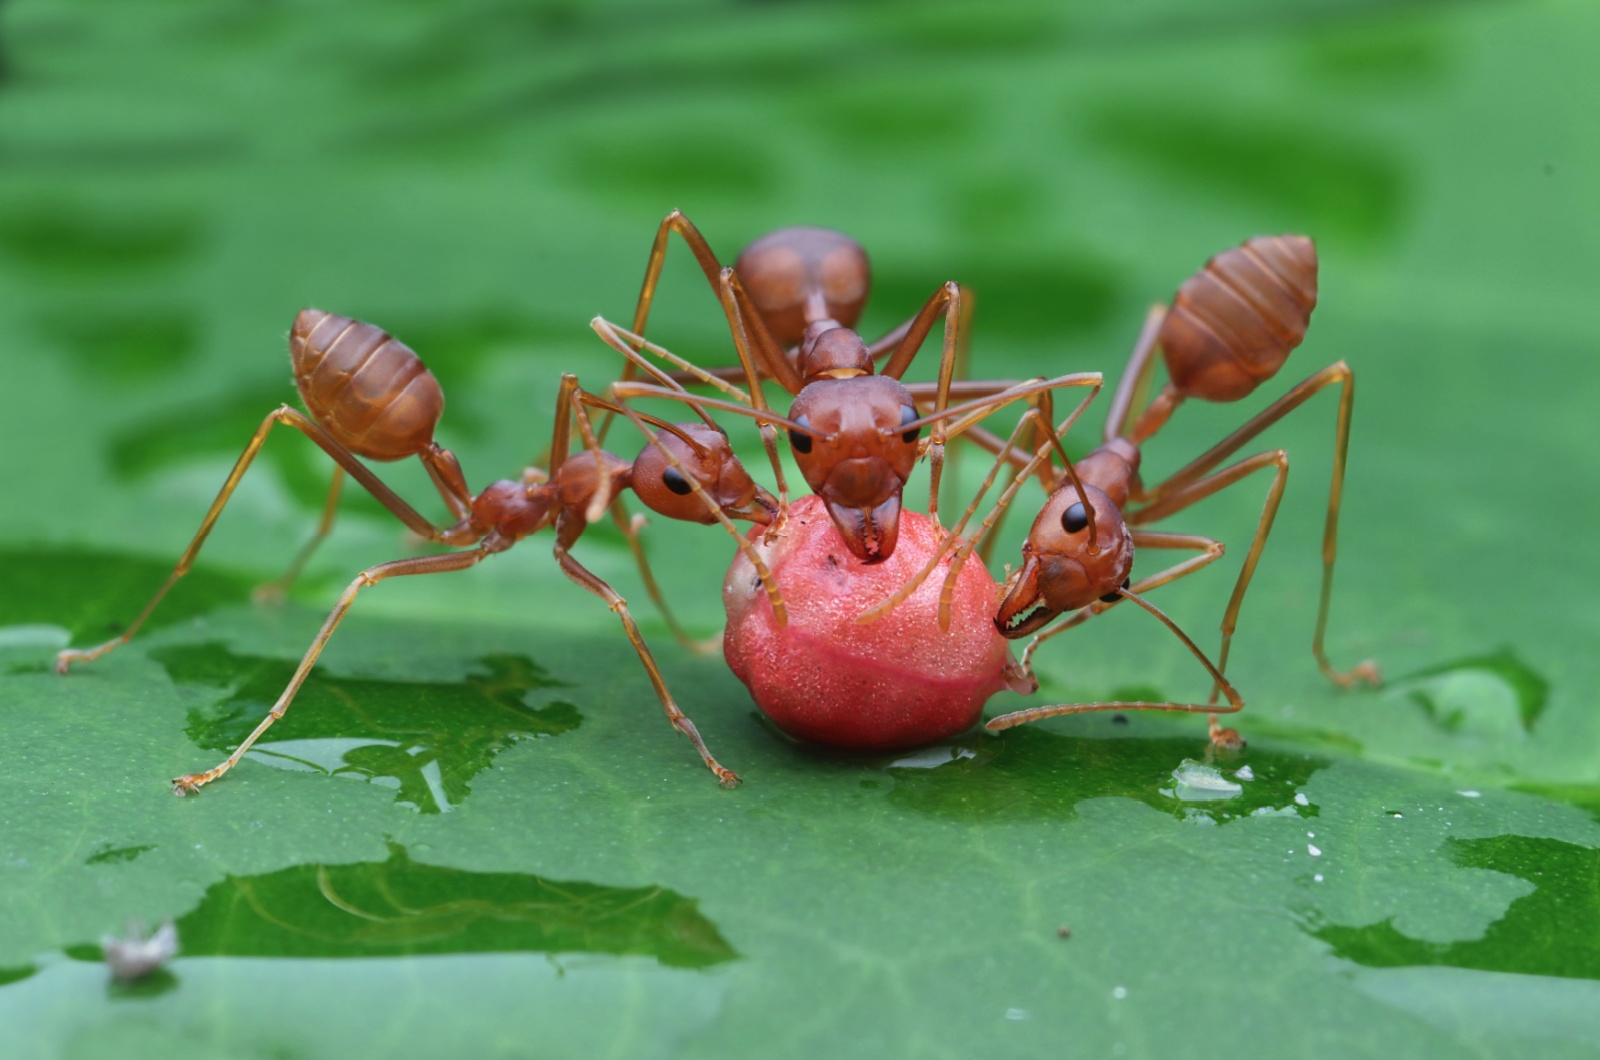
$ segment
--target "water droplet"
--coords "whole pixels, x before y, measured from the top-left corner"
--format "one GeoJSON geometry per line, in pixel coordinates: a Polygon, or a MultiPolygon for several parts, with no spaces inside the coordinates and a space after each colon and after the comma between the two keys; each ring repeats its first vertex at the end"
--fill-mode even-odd
{"type": "Polygon", "coordinates": [[[1322,853],[1321,849],[1312,844],[1307,844],[1307,850],[1310,855],[1314,857],[1319,857],[1322,853]]]}
{"type": "Polygon", "coordinates": [[[1119,985],[1113,988],[1112,994],[1113,998],[1118,1000],[1125,999],[1127,995],[1127,991],[1125,987],[1119,985]]]}
{"type": "Polygon", "coordinates": [[[1231,798],[1243,792],[1242,785],[1225,779],[1218,768],[1185,758],[1171,774],[1176,782],[1175,797],[1182,801],[1211,801],[1231,798]]]}

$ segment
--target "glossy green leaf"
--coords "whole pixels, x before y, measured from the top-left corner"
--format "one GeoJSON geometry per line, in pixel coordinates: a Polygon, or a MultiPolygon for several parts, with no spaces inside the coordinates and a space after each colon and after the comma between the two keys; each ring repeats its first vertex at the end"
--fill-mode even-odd
{"type": "MultiPolygon", "coordinates": [[[[1591,68],[1600,18],[1585,4],[1057,3],[459,3],[14,0],[0,9],[0,754],[0,1054],[7,1056],[1552,1056],[1600,1055],[1600,666],[1599,555],[1588,543],[1600,454],[1591,312],[1600,271],[1600,152],[1591,68]],[[722,256],[780,224],[827,223],[861,238],[877,271],[864,331],[886,332],[952,277],[976,291],[970,370],[993,378],[1121,368],[1146,311],[1214,253],[1259,232],[1305,231],[1318,239],[1321,298],[1309,336],[1278,378],[1239,406],[1185,406],[1145,451],[1147,481],[1180,467],[1307,374],[1343,357],[1360,381],[1328,647],[1337,666],[1376,658],[1388,679],[1379,690],[1334,690],[1310,658],[1335,402],[1321,395],[1260,438],[1294,458],[1286,497],[1241,616],[1228,671],[1246,697],[1244,752],[1209,753],[1200,717],[1086,714],[889,756],[816,754],[775,736],[721,660],[683,651],[651,605],[620,534],[597,525],[573,553],[627,596],[678,700],[743,786],[725,792],[673,732],[611,611],[562,576],[541,537],[464,574],[390,581],[362,592],[290,710],[234,772],[192,798],[173,799],[167,779],[217,763],[271,708],[340,589],[364,568],[419,548],[358,489],[285,605],[250,602],[314,531],[330,469],[303,437],[275,430],[189,573],[129,645],[57,677],[54,651],[115,636],[164,581],[261,417],[293,395],[283,335],[308,304],[384,324],[425,356],[449,395],[441,433],[476,486],[518,473],[547,449],[559,373],[598,389],[619,370],[586,322],[630,319],[652,233],[673,206],[692,216],[722,256]],[[181,938],[175,959],[136,984],[111,981],[101,940],[170,917],[181,938]]],[[[1041,648],[1039,696],[995,698],[991,714],[1033,703],[1206,695],[1205,673],[1157,623],[1123,607],[1041,648]]],[[[1227,543],[1224,561],[1160,592],[1159,603],[1209,651],[1268,484],[1262,477],[1162,523],[1227,543]]],[[[657,519],[646,535],[663,590],[695,636],[719,628],[726,535],[657,519]]],[[[650,336],[709,365],[733,360],[719,310],[681,245],[671,247],[650,336]]],[[[443,518],[420,468],[379,469],[403,496],[443,518]]],[[[965,502],[985,466],[955,448],[945,508],[965,502]]],[[[765,470],[753,430],[729,424],[751,467],[765,470]]],[[[1027,517],[1017,514],[996,555],[1015,558],[1027,517]]],[[[1091,445],[1103,401],[1069,444],[1091,445]]]]}

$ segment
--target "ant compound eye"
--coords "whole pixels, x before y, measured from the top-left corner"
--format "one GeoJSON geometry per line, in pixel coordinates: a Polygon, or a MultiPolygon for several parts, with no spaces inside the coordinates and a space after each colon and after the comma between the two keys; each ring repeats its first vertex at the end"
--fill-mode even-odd
{"type": "MultiPolygon", "coordinates": [[[[1114,603],[1122,598],[1120,594],[1116,592],[1112,592],[1105,595],[1100,598],[1100,602],[1110,603],[1114,603]]],[[[1126,577],[1121,587],[1127,590],[1132,579],[1126,577]]]]}
{"type": "Polygon", "coordinates": [[[1076,502],[1063,512],[1061,522],[1064,530],[1070,533],[1076,533],[1084,529],[1089,524],[1086,510],[1082,502],[1076,502]]]}
{"type": "Polygon", "coordinates": [[[668,490],[677,495],[686,495],[692,492],[692,486],[684,475],[675,467],[669,466],[664,469],[662,480],[668,490]]]}
{"type": "MultiPolygon", "coordinates": [[[[810,435],[791,429],[788,433],[791,445],[795,452],[801,454],[809,454],[812,449],[813,440],[810,435]]],[[[794,421],[802,426],[809,427],[809,421],[807,417],[801,416],[794,421]]]]}
{"type": "MultiPolygon", "coordinates": [[[[903,405],[901,409],[900,422],[902,427],[914,421],[918,418],[915,408],[909,405],[903,405]]],[[[919,438],[921,431],[920,427],[914,430],[905,431],[901,435],[902,440],[907,444],[914,443],[919,438]]]]}

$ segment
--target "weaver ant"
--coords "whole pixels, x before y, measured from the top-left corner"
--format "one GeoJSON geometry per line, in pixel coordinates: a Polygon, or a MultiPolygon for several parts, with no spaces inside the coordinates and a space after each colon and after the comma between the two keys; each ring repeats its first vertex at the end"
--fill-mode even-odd
{"type": "MultiPolygon", "coordinates": [[[[913,392],[899,381],[942,313],[945,337],[933,404],[935,416],[948,406],[962,325],[961,289],[954,281],[943,284],[911,319],[870,345],[853,329],[871,286],[866,252],[850,237],[828,229],[792,226],[762,237],[745,248],[732,268],[723,268],[701,233],[676,209],[658,227],[630,332],[612,327],[612,334],[627,334],[639,350],[672,231],[681,235],[721,302],[750,392],[743,399],[760,414],[769,412],[761,387],[762,378],[772,378],[795,398],[786,420],[822,431],[822,445],[813,434],[790,432],[791,450],[806,482],[821,498],[850,551],[867,563],[890,557],[896,544],[903,488],[918,457],[929,454],[931,475],[929,515],[937,521],[937,498],[947,432],[944,419],[919,417],[913,392]],[[926,445],[919,445],[917,433],[923,423],[932,426],[926,445]],[[886,357],[879,373],[875,361],[886,357]]],[[[761,415],[761,434],[778,483],[780,502],[788,497],[776,448],[772,417],[761,415]]],[[[733,373],[724,371],[676,377],[722,386],[733,373]]],[[[623,384],[633,379],[632,363],[622,373],[623,384]]]]}
{"type": "MultiPolygon", "coordinates": [[[[759,381],[771,377],[796,397],[787,419],[826,431],[827,445],[814,452],[812,435],[789,432],[792,452],[808,484],[819,495],[850,550],[866,563],[878,562],[892,555],[904,486],[914,462],[925,452],[930,458],[929,516],[936,526],[945,441],[969,429],[980,444],[998,441],[973,425],[983,417],[977,414],[948,427],[939,416],[954,395],[973,399],[963,408],[979,410],[987,400],[1029,384],[1012,381],[967,382],[953,379],[963,352],[969,302],[956,282],[945,282],[914,316],[868,345],[854,329],[872,285],[867,254],[856,240],[835,230],[800,226],[778,230],[749,243],[731,268],[723,268],[696,227],[676,209],[661,222],[653,244],[630,332],[597,318],[593,327],[616,349],[622,336],[636,352],[647,347],[643,336],[672,231],[682,236],[722,304],[741,366],[704,371],[656,346],[654,352],[679,366],[671,381],[717,386],[748,407],[767,412],[759,381]],[[943,311],[944,343],[936,382],[897,383],[943,311]],[[932,425],[929,440],[913,448],[922,425],[932,425]],[[752,390],[748,395],[728,383],[742,375],[752,390]],[[931,405],[931,416],[917,417],[919,405],[931,405]],[[885,360],[880,376],[872,374],[878,360],[885,360]]],[[[783,504],[788,492],[773,440],[770,417],[757,416],[783,504]]],[[[1100,385],[1098,372],[1057,377],[1047,388],[1100,385]]],[[[620,377],[625,386],[633,378],[633,363],[620,377]]],[[[990,412],[1015,397],[989,405],[990,412]]]]}
{"type": "MultiPolygon", "coordinates": [[[[1312,650],[1322,672],[1339,687],[1380,680],[1376,665],[1368,660],[1346,672],[1333,669],[1324,649],[1353,400],[1353,372],[1343,360],[1313,374],[1188,465],[1151,488],[1140,481],[1141,447],[1188,397],[1221,403],[1241,399],[1274,374],[1303,338],[1316,300],[1317,259],[1311,239],[1303,236],[1257,237],[1216,256],[1180,287],[1172,305],[1152,307],[1113,399],[1101,446],[1072,465],[1053,433],[1029,458],[1015,451],[1016,436],[1003,446],[983,489],[991,485],[1001,465],[1010,462],[1018,472],[973,540],[962,545],[952,571],[993,527],[1023,481],[1042,468],[1051,492],[1023,547],[1023,564],[1010,575],[994,621],[1001,634],[1013,640],[1036,634],[1022,654],[1021,666],[1031,674],[1031,657],[1041,643],[1129,599],[1163,620],[1203,663],[1215,681],[1210,703],[1098,702],[1037,707],[994,717],[985,726],[993,732],[1056,715],[1093,711],[1145,709],[1208,713],[1213,744],[1239,746],[1238,733],[1220,726],[1216,715],[1241,710],[1243,703],[1224,675],[1239,612],[1277,511],[1287,479],[1288,457],[1283,450],[1267,450],[1216,470],[1250,441],[1327,385],[1343,384],[1337,418],[1334,461],[1323,543],[1323,576],[1312,650]],[[1222,619],[1222,642],[1216,666],[1141,594],[1189,575],[1222,557],[1223,543],[1207,537],[1136,529],[1172,515],[1270,466],[1275,473],[1252,541],[1222,619]],[[1129,584],[1135,547],[1192,550],[1200,554],[1129,584]],[[1159,348],[1170,379],[1129,428],[1130,412],[1149,383],[1159,348]],[[1067,469],[1059,479],[1049,474],[1051,453],[1059,451],[1067,469]],[[1038,630],[1068,611],[1071,617],[1045,633],[1038,630]]],[[[934,569],[932,562],[909,586],[861,616],[868,622],[894,606],[934,569]]],[[[956,530],[976,509],[982,490],[956,530]]]]}
{"type": "MultiPolygon", "coordinates": [[[[188,571],[221,512],[275,424],[285,424],[305,434],[338,464],[318,539],[328,531],[343,472],[351,476],[418,536],[440,545],[475,548],[389,562],[366,569],[345,589],[267,717],[224,762],[209,770],[174,779],[174,791],[182,796],[216,779],[232,767],[287,708],[359,591],[386,578],[464,570],[550,525],[555,529],[554,558],[568,578],[601,598],[618,615],[672,725],[688,737],[706,765],[728,787],[739,778],[714,759],[690,719],[677,707],[622,597],[569,554],[573,544],[608,508],[630,542],[652,594],[664,606],[636,541],[637,525],[625,516],[617,494],[630,487],[650,509],[675,519],[723,525],[769,582],[764,566],[730,520],[738,517],[762,525],[772,522],[778,507],[770,493],[752,481],[713,421],[701,413],[702,423],[673,424],[635,414],[635,423],[654,424],[649,443],[633,462],[601,450],[585,408],[618,411],[614,405],[581,391],[573,374],[561,377],[548,472],[529,467],[518,481],[500,480],[473,495],[454,456],[433,438],[444,405],[438,382],[413,351],[375,326],[310,308],[299,313],[289,339],[297,386],[310,417],[284,404],[267,415],[245,448],[173,572],[123,635],[93,648],[63,650],[56,656],[56,670],[64,674],[72,663],[94,660],[131,639],[174,583],[188,571]],[[380,481],[358,458],[393,461],[418,456],[456,522],[436,527],[380,481]],[[570,420],[576,418],[586,447],[570,456],[570,420]]],[[[286,580],[306,557],[303,551],[286,580]]]]}

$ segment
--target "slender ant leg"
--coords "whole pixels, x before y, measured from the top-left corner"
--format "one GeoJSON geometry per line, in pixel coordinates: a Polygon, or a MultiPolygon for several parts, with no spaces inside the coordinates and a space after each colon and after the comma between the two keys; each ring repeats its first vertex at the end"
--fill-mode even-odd
{"type": "Polygon", "coordinates": [[[1123,433],[1131,408],[1143,406],[1143,394],[1147,390],[1155,363],[1154,354],[1158,348],[1158,339],[1167,311],[1166,305],[1155,305],[1147,312],[1146,319],[1112,399],[1104,430],[1103,440],[1109,441],[1123,433]]]}
{"type": "MultiPolygon", "coordinates": [[[[910,324],[905,335],[889,356],[880,374],[900,379],[943,310],[944,317],[944,337],[933,413],[938,414],[947,408],[952,381],[957,366],[958,352],[964,348],[961,342],[962,304],[960,285],[952,281],[944,284],[928,301],[910,324]]],[[[932,425],[927,451],[930,463],[928,514],[936,529],[941,529],[938,514],[939,485],[944,461],[944,448],[947,434],[955,431],[940,419],[932,425]]]]}
{"type": "MultiPolygon", "coordinates": [[[[1204,476],[1270,426],[1328,385],[1343,383],[1336,426],[1335,453],[1323,539],[1323,573],[1313,647],[1318,666],[1327,677],[1340,687],[1349,687],[1361,680],[1375,686],[1381,679],[1375,663],[1369,659],[1347,671],[1336,670],[1327,659],[1324,644],[1337,546],[1338,519],[1346,468],[1354,384],[1353,373],[1343,360],[1308,377],[1196,460],[1138,498],[1144,505],[1128,515],[1131,522],[1144,523],[1187,505],[1173,499],[1189,495],[1185,491],[1201,482],[1204,476]]],[[[1265,530],[1258,525],[1258,537],[1229,607],[1229,621],[1234,620],[1265,530]]],[[[1268,500],[1275,512],[1275,495],[1268,500]]],[[[1270,529],[1270,517],[1266,517],[1265,529],[1270,529]]]]}
{"type": "Polygon", "coordinates": [[[235,765],[270,726],[284,715],[332,634],[350,608],[359,590],[391,577],[447,572],[466,569],[477,564],[497,549],[486,542],[475,549],[393,561],[369,568],[357,576],[346,589],[311,644],[288,685],[263,720],[225,761],[204,772],[184,775],[173,780],[174,793],[181,796],[195,791],[220,777],[235,765]]]}
{"type": "MultiPolygon", "coordinates": [[[[754,358],[769,377],[776,379],[792,392],[799,390],[799,381],[794,369],[762,323],[759,314],[740,290],[732,298],[722,290],[727,285],[723,276],[725,272],[701,233],[679,210],[673,210],[658,227],[647,264],[646,272],[630,330],[636,336],[644,335],[665,258],[670,234],[676,231],[691,251],[722,305],[736,344],[744,340],[737,318],[742,313],[756,318],[749,330],[754,340],[754,358]]],[[[753,388],[759,392],[760,371],[752,368],[751,352],[745,349],[741,356],[742,367],[753,388]]],[[[625,365],[619,381],[627,382],[635,378],[635,364],[631,362],[625,365]]],[[[610,416],[602,421],[599,437],[603,441],[609,429],[610,416]]]]}
{"type": "Polygon", "coordinates": [[[570,512],[563,512],[556,522],[557,541],[553,553],[563,572],[575,583],[600,597],[619,618],[629,639],[646,671],[670,723],[679,731],[688,737],[705,764],[717,776],[723,787],[732,787],[739,783],[738,775],[719,764],[709,751],[693,723],[676,704],[622,597],[570,555],[569,547],[584,530],[581,520],[573,520],[570,512]]]}
{"type": "Polygon", "coordinates": [[[280,603],[299,576],[310,557],[329,534],[335,521],[338,503],[341,495],[344,475],[343,468],[336,466],[331,477],[329,490],[318,526],[314,534],[303,546],[293,561],[279,578],[256,587],[252,598],[258,603],[280,603]]]}
{"type": "MultiPolygon", "coordinates": [[[[585,523],[597,522],[602,504],[610,510],[614,523],[627,542],[647,591],[680,645],[695,654],[710,654],[720,649],[722,642],[721,635],[705,641],[694,641],[681,627],[662,593],[650,567],[639,531],[646,523],[646,517],[640,514],[630,517],[620,493],[605,489],[599,489],[584,516],[585,523]]],[[[564,410],[569,407],[578,424],[585,446],[596,458],[596,467],[600,466],[600,445],[585,407],[587,400],[581,393],[574,401],[577,379],[569,373],[563,377],[563,387],[558,399],[558,415],[564,419],[564,410]]],[[[569,441],[562,431],[552,443],[552,451],[564,454],[569,441]]]]}
{"type": "Polygon", "coordinates": [[[723,639],[721,633],[704,640],[695,640],[682,627],[669,606],[649,564],[640,533],[647,521],[643,514],[629,514],[621,498],[617,497],[611,502],[610,511],[614,522],[626,541],[638,567],[644,586],[675,638],[687,650],[696,655],[710,655],[722,650],[723,639]]]}
{"type": "Polygon", "coordinates": [[[104,655],[133,638],[172,586],[188,572],[222,511],[274,426],[281,423],[301,431],[339,464],[344,470],[417,535],[435,543],[451,543],[448,531],[434,526],[383,483],[354,455],[317,423],[285,404],[272,411],[265,417],[236,463],[204,518],[199,529],[167,579],[136,618],[121,635],[97,646],[85,649],[64,649],[56,655],[55,670],[64,674],[73,663],[88,662],[104,655]]]}
{"type": "Polygon", "coordinates": [[[1243,745],[1234,730],[1221,728],[1217,714],[1236,712],[1243,709],[1244,703],[1234,688],[1195,644],[1168,616],[1130,589],[1117,589],[1118,594],[1132,601],[1162,622],[1190,651],[1212,677],[1216,687],[1220,688],[1229,702],[1225,705],[1171,702],[1125,701],[1097,701],[1086,703],[1042,706],[1009,713],[990,719],[984,727],[989,731],[1001,731],[1022,724],[1068,714],[1120,710],[1151,710],[1208,714],[1210,737],[1213,745],[1235,747],[1243,745]]]}

